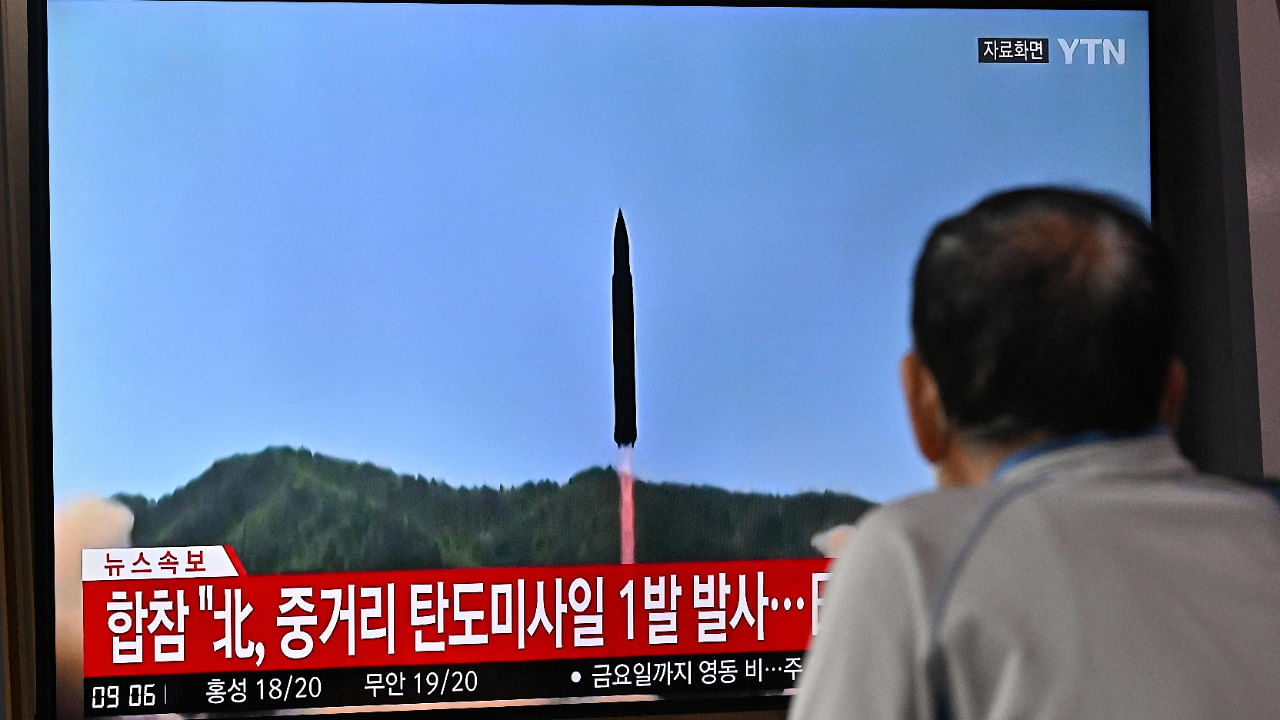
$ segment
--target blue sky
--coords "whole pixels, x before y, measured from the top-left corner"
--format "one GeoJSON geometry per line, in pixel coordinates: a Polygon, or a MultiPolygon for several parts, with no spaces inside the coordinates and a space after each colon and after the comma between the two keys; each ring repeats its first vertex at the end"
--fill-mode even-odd
{"type": "Polygon", "coordinates": [[[636,304],[638,418],[637,471],[644,478],[786,492],[830,488],[884,500],[926,488],[931,477],[911,444],[897,383],[897,360],[908,345],[908,285],[912,264],[930,224],[994,189],[1031,182],[1064,182],[1119,192],[1150,207],[1146,16],[1129,12],[821,10],[56,1],[49,6],[55,496],[126,491],[158,496],[192,479],[219,457],[285,443],[462,484],[514,484],[614,462],[610,304],[612,220],[621,206],[630,228],[636,304]],[[1065,65],[1054,42],[1049,65],[978,65],[977,36],[1126,38],[1126,65],[1065,65]]]}

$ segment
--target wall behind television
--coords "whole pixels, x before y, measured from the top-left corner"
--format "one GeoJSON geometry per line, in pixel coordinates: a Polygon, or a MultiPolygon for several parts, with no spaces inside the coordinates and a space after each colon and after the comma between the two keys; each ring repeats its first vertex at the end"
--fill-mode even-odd
{"type": "Polygon", "coordinates": [[[1267,476],[1280,476],[1280,4],[1275,0],[1237,0],[1243,119],[1256,337],[1263,468],[1267,476]]]}

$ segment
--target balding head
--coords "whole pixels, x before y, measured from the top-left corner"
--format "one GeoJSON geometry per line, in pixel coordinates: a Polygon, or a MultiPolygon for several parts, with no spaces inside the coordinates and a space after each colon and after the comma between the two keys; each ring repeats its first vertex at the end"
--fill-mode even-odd
{"type": "Polygon", "coordinates": [[[1030,435],[1066,435],[1086,430],[1136,431],[1156,424],[1173,351],[1174,312],[1170,262],[1167,251],[1139,215],[1117,200],[1090,193],[1053,188],[1030,188],[991,196],[963,214],[943,221],[931,233],[915,270],[912,321],[915,351],[933,376],[946,422],[973,440],[1006,442],[1030,435]]]}

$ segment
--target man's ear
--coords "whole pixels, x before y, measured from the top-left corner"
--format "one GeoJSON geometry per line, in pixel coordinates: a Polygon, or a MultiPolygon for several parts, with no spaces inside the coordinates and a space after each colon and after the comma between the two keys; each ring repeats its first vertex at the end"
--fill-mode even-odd
{"type": "Polygon", "coordinates": [[[913,349],[903,357],[900,366],[901,381],[913,431],[918,448],[928,462],[937,463],[946,453],[952,438],[942,405],[936,379],[917,353],[913,349]]]}
{"type": "Polygon", "coordinates": [[[1180,420],[1185,396],[1187,380],[1187,373],[1185,365],[1179,358],[1175,357],[1170,362],[1166,370],[1164,383],[1159,410],[1159,421],[1171,430],[1175,430],[1180,420]]]}

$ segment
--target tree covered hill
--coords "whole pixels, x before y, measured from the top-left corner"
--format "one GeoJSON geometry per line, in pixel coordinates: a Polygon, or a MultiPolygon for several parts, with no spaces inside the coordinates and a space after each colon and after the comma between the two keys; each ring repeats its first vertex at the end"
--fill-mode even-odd
{"type": "MultiPolygon", "coordinates": [[[[137,495],[116,496],[135,513],[134,546],[231,544],[250,573],[409,569],[611,563],[619,558],[618,478],[614,469],[595,467],[579,472],[562,485],[546,479],[509,487],[459,488],[435,479],[401,475],[375,465],[332,458],[304,449],[276,447],[217,461],[195,480],[156,501],[137,495]]],[[[827,492],[783,496],[732,491],[711,487],[637,481],[635,488],[636,555],[639,562],[804,557],[817,555],[808,543],[811,535],[838,523],[853,521],[872,504],[856,496],[827,492]]]]}

